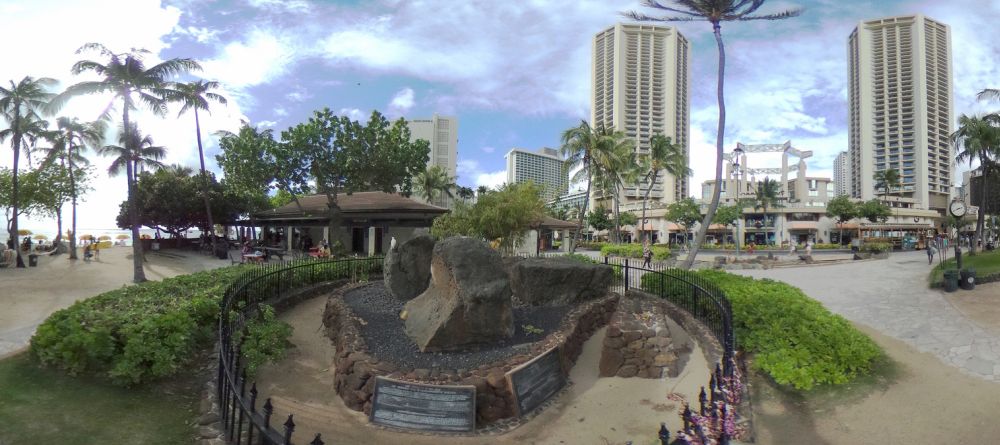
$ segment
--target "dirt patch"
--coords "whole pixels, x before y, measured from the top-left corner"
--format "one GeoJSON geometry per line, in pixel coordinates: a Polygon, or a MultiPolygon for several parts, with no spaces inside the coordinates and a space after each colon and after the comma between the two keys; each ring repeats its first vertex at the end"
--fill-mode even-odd
{"type": "Polygon", "coordinates": [[[881,334],[863,325],[856,326],[871,337],[886,351],[887,359],[878,364],[875,374],[839,387],[825,387],[803,393],[780,388],[761,376],[752,376],[755,424],[758,444],[790,444],[794,443],[828,445],[871,443],[987,443],[1000,435],[1000,422],[994,421],[1000,396],[1000,385],[963,374],[956,368],[946,365],[929,353],[920,353],[902,342],[881,334]]]}

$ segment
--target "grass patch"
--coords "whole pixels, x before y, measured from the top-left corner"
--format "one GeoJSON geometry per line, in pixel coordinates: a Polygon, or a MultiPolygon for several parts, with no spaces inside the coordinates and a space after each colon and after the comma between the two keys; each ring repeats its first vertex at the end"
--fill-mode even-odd
{"type": "MultiPolygon", "coordinates": [[[[995,250],[991,252],[978,252],[974,257],[963,253],[963,268],[971,268],[976,270],[977,275],[977,279],[991,275],[1000,274],[1000,250],[995,250]]],[[[956,262],[953,256],[953,249],[950,249],[949,253],[952,258],[947,260],[933,268],[930,274],[929,278],[930,286],[935,287],[942,286],[943,276],[944,271],[956,269],[956,262]]]]}
{"type": "Polygon", "coordinates": [[[92,377],[71,377],[58,370],[40,367],[26,352],[0,361],[0,443],[7,445],[57,444],[64,445],[107,444],[170,444],[193,443],[195,438],[193,426],[202,382],[191,373],[180,374],[170,380],[146,387],[126,389],[92,377]]]}

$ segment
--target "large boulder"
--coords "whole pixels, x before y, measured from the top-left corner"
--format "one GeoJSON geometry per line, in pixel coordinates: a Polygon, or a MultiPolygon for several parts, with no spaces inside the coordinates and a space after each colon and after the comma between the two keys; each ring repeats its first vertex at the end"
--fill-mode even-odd
{"type": "Polygon", "coordinates": [[[428,287],[431,275],[430,268],[433,249],[436,241],[431,235],[422,235],[409,240],[391,249],[384,259],[384,278],[386,289],[396,298],[402,300],[410,300],[424,292],[428,287]]]}
{"type": "Polygon", "coordinates": [[[509,264],[510,281],[514,298],[521,303],[532,306],[557,306],[577,303],[606,296],[613,277],[612,267],[601,264],[590,264],[567,258],[555,258],[529,258],[509,264]]]}
{"type": "Polygon", "coordinates": [[[441,240],[434,246],[431,264],[431,282],[426,291],[405,305],[405,332],[417,345],[422,352],[465,350],[511,337],[513,333],[513,319],[510,284],[500,255],[483,241],[467,237],[454,237],[441,240]]]}

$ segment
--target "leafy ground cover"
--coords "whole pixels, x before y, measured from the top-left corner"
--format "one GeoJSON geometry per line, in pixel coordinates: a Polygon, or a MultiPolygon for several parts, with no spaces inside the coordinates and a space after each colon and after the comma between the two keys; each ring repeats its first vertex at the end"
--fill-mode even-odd
{"type": "MultiPolygon", "coordinates": [[[[966,254],[962,255],[963,268],[971,268],[976,270],[977,278],[983,278],[992,275],[1000,275],[1000,250],[995,250],[990,252],[980,252],[973,256],[966,254]]],[[[930,273],[929,280],[932,287],[938,287],[942,285],[943,276],[944,270],[952,270],[956,269],[956,263],[953,255],[953,251],[949,250],[948,254],[951,258],[934,267],[930,273]]]]}
{"type": "MultiPolygon", "coordinates": [[[[754,354],[753,365],[781,384],[804,390],[825,384],[844,384],[859,376],[870,372],[873,364],[882,354],[880,348],[867,336],[855,328],[844,318],[830,312],[818,302],[808,297],[799,289],[784,283],[765,279],[759,280],[714,270],[704,270],[696,272],[699,278],[720,287],[732,303],[734,326],[738,348],[754,354]]],[[[689,292],[682,291],[671,296],[670,286],[663,286],[658,274],[647,274],[642,277],[642,289],[678,302],[683,306],[688,304],[689,292]]],[[[712,308],[698,308],[699,312],[712,308]]]]}
{"type": "Polygon", "coordinates": [[[0,362],[0,443],[7,445],[57,444],[66,445],[110,444],[167,445],[195,442],[193,424],[195,419],[201,380],[191,373],[184,373],[171,380],[146,387],[126,389],[97,378],[69,376],[59,370],[41,367],[25,352],[0,362]]]}

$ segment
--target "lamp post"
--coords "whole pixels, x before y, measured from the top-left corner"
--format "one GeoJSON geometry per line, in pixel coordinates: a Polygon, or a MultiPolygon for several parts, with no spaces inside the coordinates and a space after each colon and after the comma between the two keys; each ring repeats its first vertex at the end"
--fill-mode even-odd
{"type": "Polygon", "coordinates": [[[736,257],[740,257],[740,228],[742,217],[742,204],[740,199],[741,189],[741,179],[742,175],[741,170],[740,159],[744,152],[738,145],[732,152],[731,162],[736,181],[735,196],[735,204],[739,210],[739,215],[736,221],[736,233],[734,237],[734,242],[736,250],[736,257]]]}

